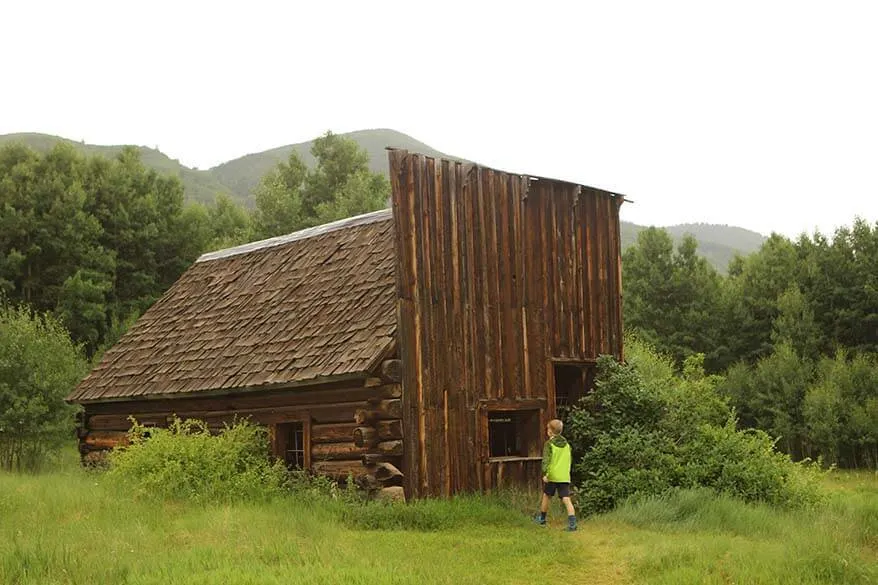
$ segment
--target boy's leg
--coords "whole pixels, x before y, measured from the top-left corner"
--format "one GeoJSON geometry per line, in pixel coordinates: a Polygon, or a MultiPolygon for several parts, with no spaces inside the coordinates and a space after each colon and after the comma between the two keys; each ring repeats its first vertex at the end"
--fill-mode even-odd
{"type": "Polygon", "coordinates": [[[568,524],[567,531],[573,531],[577,530],[575,512],[569,493],[569,483],[562,492],[559,488],[559,494],[568,514],[568,524]]]}
{"type": "Polygon", "coordinates": [[[546,526],[546,517],[550,500],[550,497],[544,492],[541,497],[540,505],[539,507],[540,511],[534,519],[536,523],[542,526],[546,526]]]}
{"type": "Polygon", "coordinates": [[[570,497],[564,497],[561,502],[565,505],[568,516],[575,516],[575,510],[570,497]]]}
{"type": "Polygon", "coordinates": [[[547,483],[543,487],[543,491],[540,503],[540,513],[533,519],[537,523],[544,526],[546,522],[546,517],[552,495],[554,494],[554,488],[553,484],[547,483]]]}

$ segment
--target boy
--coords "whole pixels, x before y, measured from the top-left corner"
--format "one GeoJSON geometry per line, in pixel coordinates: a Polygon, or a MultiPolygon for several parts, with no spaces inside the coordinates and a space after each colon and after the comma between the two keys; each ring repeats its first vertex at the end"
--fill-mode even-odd
{"type": "Polygon", "coordinates": [[[539,524],[545,527],[546,521],[546,516],[552,496],[557,492],[566,508],[568,515],[568,522],[567,531],[573,531],[577,530],[575,512],[570,496],[570,472],[572,461],[572,453],[570,445],[561,434],[563,427],[562,421],[555,419],[549,422],[547,426],[547,433],[548,439],[544,446],[542,462],[542,467],[544,488],[540,506],[540,514],[533,519],[539,524]]]}

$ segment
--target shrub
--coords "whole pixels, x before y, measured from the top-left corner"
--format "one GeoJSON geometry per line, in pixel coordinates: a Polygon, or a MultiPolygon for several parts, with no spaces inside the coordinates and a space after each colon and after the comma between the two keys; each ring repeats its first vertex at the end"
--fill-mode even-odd
{"type": "Polygon", "coordinates": [[[26,471],[35,471],[58,454],[65,441],[72,441],[75,409],[63,400],[85,373],[86,363],[80,351],[72,342],[68,333],[52,317],[35,314],[26,308],[12,308],[4,305],[0,298],[0,469],[26,471]]]}
{"type": "Polygon", "coordinates": [[[570,411],[566,430],[578,459],[574,465],[574,481],[579,485],[579,504],[585,513],[601,512],[612,508],[631,496],[660,494],[673,489],[703,487],[747,501],[792,506],[807,504],[818,497],[813,471],[792,462],[788,456],[777,452],[770,437],[762,431],[737,431],[734,413],[716,389],[721,378],[704,375],[702,355],[692,356],[685,361],[683,376],[674,375],[648,346],[635,342],[635,358],[628,364],[621,364],[610,357],[599,358],[596,390],[581,399],[570,411]]]}
{"type": "Polygon", "coordinates": [[[818,497],[817,483],[818,475],[809,465],[793,463],[789,456],[776,450],[775,443],[766,432],[758,430],[736,430],[734,418],[730,417],[724,426],[701,425],[692,439],[679,445],[679,458],[685,462],[686,478],[680,485],[708,487],[719,493],[739,498],[751,502],[762,502],[783,506],[798,506],[814,503],[818,497]]]}
{"type": "Polygon", "coordinates": [[[574,466],[574,475],[579,481],[580,487],[577,500],[578,506],[586,512],[599,512],[613,508],[616,504],[636,494],[653,494],[662,493],[681,482],[683,470],[676,456],[674,445],[670,438],[658,432],[652,432],[632,427],[614,433],[598,433],[595,444],[583,454],[574,466]]]}
{"type": "Polygon", "coordinates": [[[107,478],[140,497],[183,499],[200,502],[220,502],[267,499],[281,491],[287,481],[287,472],[280,462],[271,462],[268,457],[268,436],[265,428],[246,421],[236,421],[233,425],[224,427],[218,434],[212,434],[206,424],[200,421],[174,419],[167,429],[146,428],[133,421],[130,445],[113,451],[110,455],[110,468],[107,478]]]}

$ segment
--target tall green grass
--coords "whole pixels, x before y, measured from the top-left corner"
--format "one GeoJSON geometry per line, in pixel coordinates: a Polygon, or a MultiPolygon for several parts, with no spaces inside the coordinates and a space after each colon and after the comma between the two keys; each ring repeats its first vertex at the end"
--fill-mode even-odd
{"type": "Polygon", "coordinates": [[[499,502],[468,498],[453,502],[419,502],[409,506],[370,505],[360,508],[362,515],[352,515],[350,505],[318,495],[297,495],[276,498],[269,502],[202,505],[134,498],[111,487],[97,474],[70,473],[38,476],[0,475],[0,583],[33,584],[62,583],[365,583],[528,583],[533,572],[551,574],[576,562],[575,550],[564,546],[564,533],[535,533],[525,517],[499,502]],[[510,575],[508,561],[520,562],[527,569],[510,575]]]}
{"type": "Polygon", "coordinates": [[[579,533],[562,533],[562,516],[553,503],[549,530],[532,525],[527,514],[536,503],[535,494],[508,494],[492,497],[465,496],[451,501],[421,501],[405,505],[350,505],[342,494],[334,498],[318,490],[305,490],[259,503],[198,504],[135,497],[108,482],[103,475],[76,470],[44,475],[0,475],[0,584],[96,584],[431,583],[468,584],[557,582],[612,583],[842,583],[855,585],[878,582],[878,478],[862,475],[831,476],[826,482],[828,497],[818,508],[795,512],[745,504],[702,491],[682,491],[659,498],[631,501],[614,512],[582,521],[579,533]]]}
{"type": "Polygon", "coordinates": [[[831,491],[823,505],[794,512],[781,510],[764,505],[744,505],[739,501],[704,490],[682,490],[660,497],[635,499],[604,517],[604,521],[615,521],[637,529],[631,541],[637,553],[632,564],[637,579],[645,583],[730,583],[802,584],[813,583],[862,585],[878,583],[878,479],[853,491],[831,491]]]}

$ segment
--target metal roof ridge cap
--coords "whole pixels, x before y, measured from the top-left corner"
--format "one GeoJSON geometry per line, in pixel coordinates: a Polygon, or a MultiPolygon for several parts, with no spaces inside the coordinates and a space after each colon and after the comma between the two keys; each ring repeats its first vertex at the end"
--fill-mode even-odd
{"type": "Polygon", "coordinates": [[[288,234],[203,254],[195,261],[198,263],[240,255],[267,248],[279,246],[296,241],[313,237],[350,227],[376,222],[392,216],[392,212],[389,208],[376,211],[320,225],[307,228],[288,234]]]}

